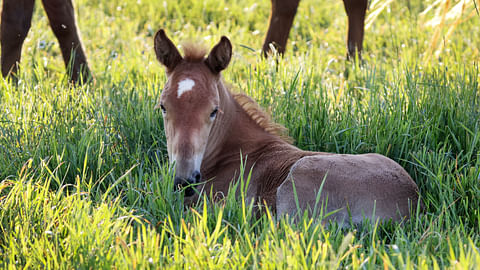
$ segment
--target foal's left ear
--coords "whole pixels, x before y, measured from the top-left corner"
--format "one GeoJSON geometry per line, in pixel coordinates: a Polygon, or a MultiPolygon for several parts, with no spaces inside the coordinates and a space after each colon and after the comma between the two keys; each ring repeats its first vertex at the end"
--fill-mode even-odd
{"type": "Polygon", "coordinates": [[[176,47],[173,43],[166,35],[164,30],[160,29],[156,34],[154,38],[154,48],[157,58],[167,69],[167,71],[172,71],[183,59],[178,51],[176,47]]]}
{"type": "Polygon", "coordinates": [[[227,67],[231,59],[232,53],[232,46],[230,41],[226,36],[222,36],[218,44],[216,44],[209,54],[205,62],[210,69],[213,73],[218,74],[227,67]]]}

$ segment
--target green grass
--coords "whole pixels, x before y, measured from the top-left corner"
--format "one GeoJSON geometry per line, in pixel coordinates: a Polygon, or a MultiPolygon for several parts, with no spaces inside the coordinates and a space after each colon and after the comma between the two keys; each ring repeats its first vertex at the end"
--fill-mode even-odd
{"type": "Polygon", "coordinates": [[[419,15],[432,1],[396,1],[383,11],[366,32],[363,66],[345,61],[346,18],[341,0],[302,1],[292,29],[285,58],[262,59],[259,53],[267,27],[270,2],[210,0],[200,1],[117,1],[77,0],[76,5],[78,23],[96,83],[74,88],[67,84],[59,49],[40,4],[36,7],[33,26],[23,47],[22,68],[18,85],[3,80],[0,87],[0,262],[1,268],[77,268],[102,269],[165,268],[355,268],[444,268],[473,269],[480,265],[480,109],[479,70],[480,18],[477,14],[468,18],[456,28],[438,58],[427,55],[435,29],[422,26],[435,14],[419,15]],[[344,230],[335,224],[327,226],[305,217],[294,225],[267,212],[259,216],[252,214],[252,206],[231,196],[214,203],[204,196],[194,208],[184,209],[182,194],[173,192],[172,176],[168,170],[166,148],[161,113],[153,109],[165,81],[164,69],[155,61],[152,36],[158,28],[164,28],[176,44],[194,38],[211,47],[223,35],[229,36],[234,44],[233,61],[223,76],[238,90],[249,94],[271,113],[274,119],[287,127],[297,146],[310,150],[344,153],[377,152],[393,158],[410,173],[420,188],[426,211],[401,224],[366,225],[344,230]]]}

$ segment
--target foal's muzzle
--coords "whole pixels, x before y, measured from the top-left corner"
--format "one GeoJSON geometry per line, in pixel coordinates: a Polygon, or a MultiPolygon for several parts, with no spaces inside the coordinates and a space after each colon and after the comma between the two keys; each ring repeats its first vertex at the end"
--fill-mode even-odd
{"type": "Polygon", "coordinates": [[[185,196],[189,197],[195,194],[194,188],[190,185],[194,184],[199,183],[201,179],[201,173],[198,171],[194,171],[191,176],[187,179],[179,177],[175,177],[174,182],[174,187],[176,191],[181,189],[182,188],[187,187],[183,190],[185,190],[185,196]]]}

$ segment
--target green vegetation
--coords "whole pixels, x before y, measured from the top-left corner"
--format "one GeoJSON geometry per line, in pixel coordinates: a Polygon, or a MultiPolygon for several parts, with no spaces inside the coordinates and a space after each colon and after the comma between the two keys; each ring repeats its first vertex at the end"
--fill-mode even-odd
{"type": "Polygon", "coordinates": [[[122,1],[76,0],[78,23],[96,83],[78,87],[68,86],[58,46],[38,1],[31,30],[23,49],[22,68],[18,85],[5,81],[0,86],[0,263],[2,268],[131,269],[156,268],[302,268],[447,268],[473,269],[480,265],[480,110],[479,71],[480,17],[471,2],[459,21],[447,16],[432,28],[424,24],[444,14],[442,4],[421,16],[432,0],[389,1],[366,31],[362,66],[345,61],[346,17],[340,0],[302,0],[290,37],[286,57],[262,59],[259,52],[268,23],[270,1],[237,0],[167,1],[126,0],[122,1]],[[194,208],[184,209],[182,193],[173,193],[172,175],[168,171],[166,149],[161,113],[153,109],[165,80],[164,70],[155,60],[152,35],[163,27],[176,43],[195,37],[210,48],[223,35],[229,36],[234,46],[234,58],[223,77],[238,90],[246,92],[270,112],[275,120],[288,128],[297,145],[304,149],[342,153],[378,152],[391,157],[407,169],[419,186],[427,210],[402,224],[366,225],[347,230],[306,218],[295,224],[274,218],[268,212],[259,217],[252,215],[252,207],[231,196],[215,204],[205,197],[194,208]]]}

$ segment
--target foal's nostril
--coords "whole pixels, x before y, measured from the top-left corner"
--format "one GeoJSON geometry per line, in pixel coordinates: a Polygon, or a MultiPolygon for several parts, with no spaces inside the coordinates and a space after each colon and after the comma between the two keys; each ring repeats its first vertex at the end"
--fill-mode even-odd
{"type": "Polygon", "coordinates": [[[198,171],[194,171],[192,175],[192,177],[195,181],[197,184],[201,179],[201,173],[198,171]]]}

